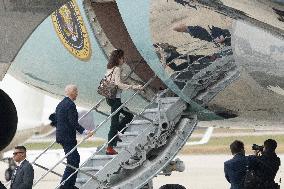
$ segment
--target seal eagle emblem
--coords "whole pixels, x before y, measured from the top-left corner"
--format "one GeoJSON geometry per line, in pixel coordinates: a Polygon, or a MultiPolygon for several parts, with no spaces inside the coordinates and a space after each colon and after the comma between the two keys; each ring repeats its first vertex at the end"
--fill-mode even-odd
{"type": "Polygon", "coordinates": [[[56,32],[61,41],[67,50],[74,56],[79,59],[83,61],[87,61],[90,59],[92,51],[90,45],[90,41],[89,36],[80,13],[79,8],[75,0],[72,0],[67,3],[51,14],[51,18],[56,32]]]}

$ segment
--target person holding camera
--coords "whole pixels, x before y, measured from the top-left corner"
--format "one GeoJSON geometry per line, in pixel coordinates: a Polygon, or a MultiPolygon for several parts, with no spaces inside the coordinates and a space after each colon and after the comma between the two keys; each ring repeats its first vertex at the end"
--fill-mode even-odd
{"type": "Polygon", "coordinates": [[[244,187],[243,182],[246,172],[246,164],[247,160],[246,159],[244,147],[244,143],[242,141],[236,140],[232,143],[231,142],[230,148],[231,152],[234,157],[224,163],[224,168],[225,176],[227,180],[231,185],[231,188],[229,189],[243,189],[244,187]]]}
{"type": "Polygon", "coordinates": [[[275,189],[279,188],[278,184],[275,183],[274,180],[278,170],[281,163],[280,158],[276,155],[275,150],[277,147],[277,143],[274,139],[269,139],[265,141],[263,146],[253,145],[252,148],[255,152],[255,156],[249,156],[248,159],[248,166],[249,170],[253,170],[255,173],[256,177],[258,177],[260,181],[260,183],[256,184],[259,186],[254,186],[254,189],[275,189]]]}

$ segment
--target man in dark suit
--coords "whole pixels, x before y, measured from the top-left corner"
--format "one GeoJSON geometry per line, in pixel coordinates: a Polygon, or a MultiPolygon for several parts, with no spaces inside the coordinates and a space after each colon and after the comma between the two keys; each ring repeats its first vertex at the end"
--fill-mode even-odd
{"type": "MultiPolygon", "coordinates": [[[[61,144],[64,150],[65,154],[71,151],[77,144],[76,135],[76,130],[81,134],[85,133],[89,137],[93,135],[93,133],[89,131],[84,129],[78,122],[78,113],[74,102],[78,95],[78,91],[76,85],[66,85],[65,91],[66,97],[60,102],[56,108],[56,141],[61,144]]],[[[77,168],[79,167],[80,160],[80,156],[77,149],[71,153],[67,158],[67,164],[77,168]]],[[[60,188],[63,189],[74,189],[77,176],[77,173],[76,173],[66,181],[60,188]]],[[[67,179],[75,170],[70,167],[66,166],[61,182],[67,179]]]]}
{"type": "Polygon", "coordinates": [[[13,158],[17,164],[17,166],[13,173],[11,180],[11,189],[32,189],[33,182],[34,176],[34,171],[32,166],[26,159],[26,148],[23,146],[16,146],[13,154],[13,158]]]}
{"type": "Polygon", "coordinates": [[[0,180],[0,189],[6,189],[6,188],[2,182],[0,180]]]}
{"type": "Polygon", "coordinates": [[[228,182],[231,183],[231,189],[243,189],[244,187],[243,183],[246,172],[246,168],[247,162],[245,155],[244,145],[243,142],[236,140],[230,146],[231,154],[235,156],[230,160],[226,161],[224,164],[224,168],[225,176],[228,182]]]}

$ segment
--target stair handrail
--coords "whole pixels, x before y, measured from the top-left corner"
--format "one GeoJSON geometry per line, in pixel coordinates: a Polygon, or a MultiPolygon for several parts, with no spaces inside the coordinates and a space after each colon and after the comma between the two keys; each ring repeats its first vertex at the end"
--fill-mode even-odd
{"type": "MultiPolygon", "coordinates": [[[[131,100],[141,91],[147,87],[157,76],[155,74],[153,77],[146,82],[142,88],[143,89],[138,90],[120,106],[117,110],[112,113],[103,121],[96,127],[98,128],[93,129],[91,132],[95,133],[100,127],[104,124],[119,111],[131,100]]],[[[40,181],[56,167],[68,156],[74,151],[78,148],[77,147],[87,139],[89,138],[89,136],[85,136],[81,141],[62,158],[51,168],[38,179],[33,185],[34,186],[40,181]]]]}
{"type": "MultiPolygon", "coordinates": [[[[89,160],[95,156],[100,152],[111,142],[116,138],[119,134],[120,133],[129,127],[127,124],[125,127],[118,132],[115,136],[105,143],[95,152],[86,160],[68,177],[58,185],[57,185],[55,189],[57,189],[62,185],[81,169],[89,160]]],[[[145,106],[141,112],[134,116],[137,117],[141,117],[141,116],[144,112],[145,111],[147,106],[153,102],[159,97],[168,91],[170,90],[167,88],[161,93],[156,96],[145,106]]],[[[90,181],[94,177],[90,177],[90,178],[86,183],[90,181]]],[[[130,122],[131,124],[134,120],[134,117],[131,122],[130,122]]],[[[153,122],[152,123],[153,125],[153,122]]]]}

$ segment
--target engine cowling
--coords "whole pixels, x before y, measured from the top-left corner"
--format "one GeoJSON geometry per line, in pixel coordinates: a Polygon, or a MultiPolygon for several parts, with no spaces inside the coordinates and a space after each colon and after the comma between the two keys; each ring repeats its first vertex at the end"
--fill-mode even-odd
{"type": "Polygon", "coordinates": [[[2,151],[5,147],[9,145],[15,135],[17,128],[18,119],[17,112],[16,108],[12,100],[4,91],[0,89],[0,151],[2,151]]]}

